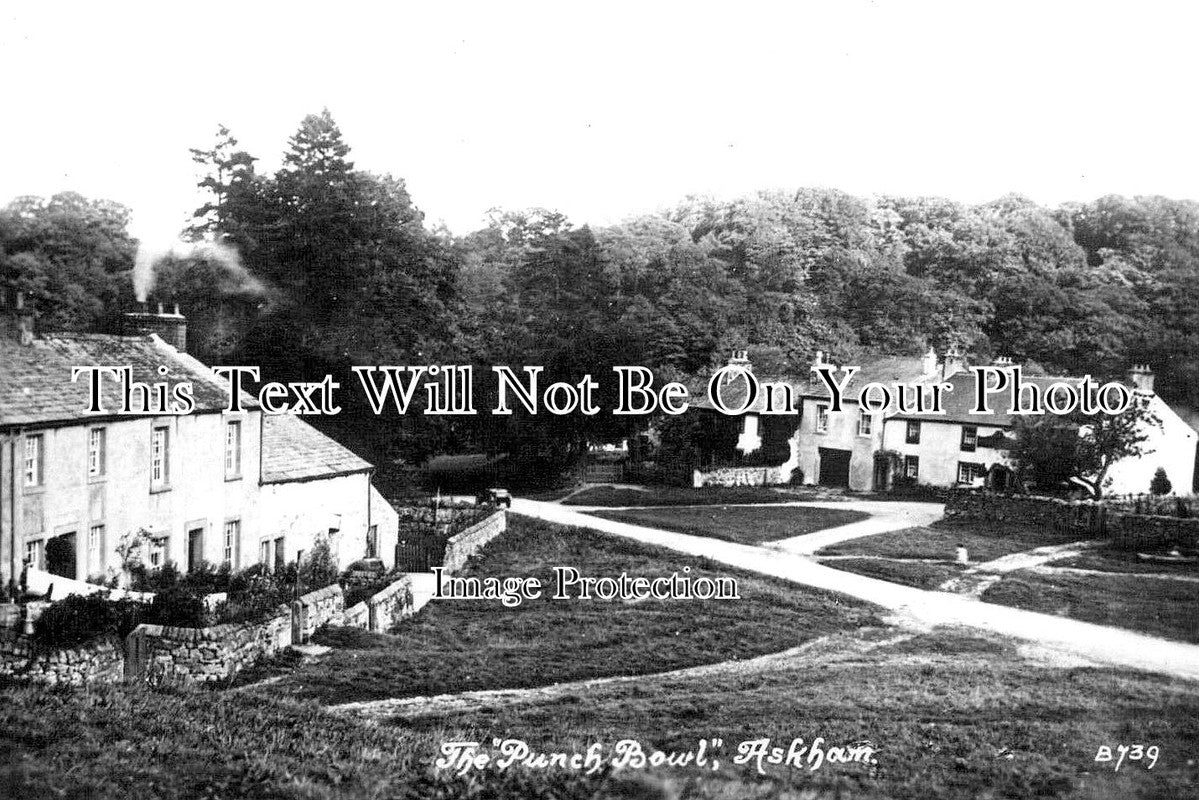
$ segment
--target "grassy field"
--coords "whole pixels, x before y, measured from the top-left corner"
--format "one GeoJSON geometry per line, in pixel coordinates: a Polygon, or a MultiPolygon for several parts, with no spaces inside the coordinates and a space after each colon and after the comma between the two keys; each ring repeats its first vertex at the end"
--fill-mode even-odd
{"type": "Polygon", "coordinates": [[[1101,547],[1081,554],[1075,557],[1054,562],[1054,566],[1094,570],[1109,572],[1151,574],[1174,574],[1186,576],[1199,577],[1199,563],[1168,563],[1148,562],[1138,559],[1136,552],[1115,549],[1114,547],[1101,547]]]}
{"type": "Polygon", "coordinates": [[[511,705],[497,704],[370,725],[303,703],[261,693],[157,691],[136,687],[52,691],[6,686],[0,709],[0,784],[12,798],[347,798],[453,798],[595,800],[678,798],[685,800],[883,798],[1109,798],[1194,797],[1199,790],[1199,686],[1170,679],[1106,669],[1048,667],[1028,662],[1003,640],[940,629],[897,642],[889,630],[866,632],[861,641],[876,646],[828,653],[767,671],[746,671],[702,678],[655,678],[511,705]],[[542,770],[485,771],[464,779],[432,768],[440,741],[489,741],[496,736],[524,739],[533,747],[567,751],[632,737],[648,748],[685,750],[701,739],[722,738],[719,770],[660,768],[619,779],[542,770]],[[768,737],[774,746],[821,736],[827,745],[867,740],[876,748],[875,764],[825,764],[815,770],[766,764],[763,771],[731,762],[739,742],[768,737]],[[1161,747],[1156,767],[1130,761],[1118,772],[1094,761],[1098,746],[1136,743],[1161,747]]]}
{"type": "Polygon", "coordinates": [[[1199,643],[1199,582],[1117,575],[1106,576],[1057,574],[1044,574],[1021,570],[1007,576],[981,595],[984,601],[1064,616],[1089,622],[1134,630],[1151,635],[1199,643]]]}
{"type": "Polygon", "coordinates": [[[842,509],[786,506],[782,507],[756,508],[737,506],[710,506],[701,508],[644,509],[613,511],[596,511],[588,513],[602,518],[694,535],[750,544],[778,540],[851,523],[868,518],[868,514],[842,509]]]}
{"type": "MultiPolygon", "coordinates": [[[[320,658],[299,664],[285,657],[273,665],[285,675],[270,691],[331,703],[484,689],[528,687],[601,676],[649,673],[779,651],[831,632],[878,624],[872,610],[854,600],[715,565],[706,561],[579,529],[513,516],[508,533],[488,546],[464,574],[478,576],[536,576],[550,589],[542,598],[509,609],[497,601],[434,600],[404,626],[398,638],[333,632],[340,640],[317,639],[344,646],[320,658]],[[633,603],[593,600],[553,600],[551,568],[568,564],[591,576],[666,576],[690,566],[692,576],[735,576],[741,600],[651,600],[633,603]]],[[[268,675],[270,665],[252,677],[268,675]]]]}
{"type": "Polygon", "coordinates": [[[694,770],[668,773],[681,797],[710,798],[1044,798],[1188,797],[1199,791],[1199,768],[1193,760],[1199,744],[1199,686],[1115,670],[1049,668],[1025,662],[1007,642],[939,629],[890,646],[773,671],[705,680],[654,680],[632,686],[609,686],[554,702],[486,708],[398,722],[402,730],[418,735],[466,727],[520,737],[547,747],[581,746],[595,739],[632,738],[661,749],[684,749],[700,737],[721,737],[730,756],[738,742],[763,737],[786,744],[796,737],[839,743],[868,740],[878,748],[877,765],[827,765],[815,771],[767,765],[764,774],[728,763],[720,772],[697,776],[694,770]],[[1154,770],[1126,764],[1119,773],[1093,762],[1099,745],[1135,742],[1156,743],[1162,751],[1154,770]]]}
{"type": "Polygon", "coordinates": [[[135,686],[96,687],[90,690],[52,690],[6,685],[0,705],[0,795],[14,800],[40,798],[137,798],[291,798],[313,800],[386,797],[395,799],[560,797],[566,800],[593,798],[602,781],[573,775],[513,772],[461,778],[431,769],[435,746],[431,734],[417,738],[397,729],[378,729],[325,712],[316,705],[237,693],[157,691],[135,686]]]}
{"type": "Polygon", "coordinates": [[[853,573],[928,590],[935,590],[946,581],[958,576],[964,571],[965,567],[951,562],[943,563],[911,562],[866,558],[829,560],[822,563],[826,566],[853,573]]]}
{"type": "Polygon", "coordinates": [[[893,558],[932,558],[952,560],[959,545],[967,547],[970,559],[974,563],[991,560],[1013,553],[1048,545],[1067,543],[1077,540],[1077,534],[1056,534],[1038,527],[1002,523],[941,521],[930,526],[910,529],[861,538],[836,544],[819,551],[816,555],[866,555],[893,558]]]}
{"type": "Polygon", "coordinates": [[[766,487],[711,487],[699,488],[660,486],[640,488],[619,488],[607,486],[597,486],[586,489],[564,501],[563,505],[576,505],[618,507],[630,506],[707,505],[792,502],[798,500],[838,500],[841,496],[820,489],[805,487],[772,488],[766,487]]]}

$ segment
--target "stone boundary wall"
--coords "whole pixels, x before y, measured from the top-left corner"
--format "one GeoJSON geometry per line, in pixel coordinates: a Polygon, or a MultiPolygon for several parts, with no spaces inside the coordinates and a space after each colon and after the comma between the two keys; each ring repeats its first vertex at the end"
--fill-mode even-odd
{"type": "Polygon", "coordinates": [[[1126,550],[1168,550],[1176,546],[1184,553],[1193,554],[1199,553],[1199,519],[1149,515],[1140,515],[1111,512],[1108,517],[1108,533],[1115,547],[1126,550]]]}
{"type": "Polygon", "coordinates": [[[403,619],[412,616],[414,603],[411,582],[411,578],[405,575],[365,601],[368,611],[367,622],[366,629],[375,632],[388,632],[403,619]]]}
{"type": "Polygon", "coordinates": [[[292,603],[292,614],[296,628],[293,632],[293,644],[307,643],[315,631],[326,624],[341,624],[345,609],[344,600],[344,592],[340,584],[334,584],[327,587],[303,595],[292,603]]]}
{"type": "MultiPolygon", "coordinates": [[[[124,679],[142,681],[157,685],[186,686],[228,679],[242,669],[293,644],[306,643],[317,629],[327,624],[343,625],[385,633],[414,612],[411,578],[405,575],[363,602],[345,609],[343,588],[337,584],[300,596],[290,608],[281,605],[275,615],[263,621],[224,624],[203,628],[186,628],[141,624],[122,642],[111,636],[72,648],[45,650],[24,633],[25,614],[7,613],[8,628],[0,629],[0,674],[50,684],[83,685],[90,682],[116,683],[124,679]]],[[[460,534],[467,539],[459,546],[468,556],[504,529],[506,518],[502,512],[460,534]]]]}
{"type": "Polygon", "coordinates": [[[31,638],[14,630],[0,632],[0,675],[51,685],[83,686],[89,683],[118,683],[125,676],[125,654],[118,638],[106,637],[75,647],[59,649],[48,649],[33,642],[31,638]]]}
{"type": "Polygon", "coordinates": [[[342,624],[347,627],[351,627],[365,629],[369,629],[370,611],[367,601],[364,600],[344,610],[342,617],[342,624]]]}
{"type": "MultiPolygon", "coordinates": [[[[1092,525],[1091,517],[1102,516],[1103,504],[1090,501],[1070,501],[1040,496],[999,494],[977,491],[952,491],[945,499],[945,517],[952,518],[1026,522],[1056,529],[1067,527],[1078,527],[1077,520],[1083,518],[1082,527],[1090,529],[1092,525]]],[[[1100,523],[1095,521],[1093,535],[1101,535],[1100,523]]]]}
{"type": "Polygon", "coordinates": [[[763,466],[759,467],[728,467],[718,468],[709,472],[693,471],[693,488],[708,486],[733,487],[782,485],[788,482],[789,478],[784,478],[784,469],[780,466],[763,466]]]}
{"type": "Polygon", "coordinates": [[[226,679],[261,658],[275,653],[291,644],[291,613],[282,605],[275,616],[265,621],[224,624],[205,628],[185,628],[141,624],[127,637],[125,649],[125,676],[131,680],[143,680],[151,684],[184,686],[226,679]]]}
{"type": "Polygon", "coordinates": [[[446,572],[455,573],[464,567],[468,559],[494,538],[507,529],[507,519],[505,510],[500,510],[452,537],[448,541],[442,565],[446,572]]]}
{"type": "Polygon", "coordinates": [[[1076,530],[1080,537],[1110,538],[1115,547],[1128,550],[1165,550],[1176,546],[1186,553],[1199,552],[1199,519],[1127,513],[1110,508],[1103,500],[1070,501],[1039,496],[994,494],[985,492],[955,491],[947,496],[944,516],[951,518],[1026,522],[1059,531],[1076,530]]]}

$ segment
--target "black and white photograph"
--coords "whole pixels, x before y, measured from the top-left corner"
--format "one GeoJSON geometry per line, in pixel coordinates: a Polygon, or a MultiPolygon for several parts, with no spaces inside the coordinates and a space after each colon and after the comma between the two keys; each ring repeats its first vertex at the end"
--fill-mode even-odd
{"type": "Polygon", "coordinates": [[[149,2],[58,2],[0,5],[0,798],[19,800],[958,800],[1199,798],[1199,353],[1199,8],[1182,2],[869,0],[770,2],[149,2]]]}

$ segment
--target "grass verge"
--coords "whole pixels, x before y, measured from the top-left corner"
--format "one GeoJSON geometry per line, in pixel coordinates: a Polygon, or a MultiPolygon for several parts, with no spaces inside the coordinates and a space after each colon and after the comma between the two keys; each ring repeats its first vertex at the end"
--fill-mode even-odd
{"type": "Polygon", "coordinates": [[[587,512],[601,518],[693,535],[751,544],[788,538],[867,519],[869,514],[843,509],[793,506],[775,507],[711,506],[699,508],[677,508],[587,512]]]}
{"type": "Polygon", "coordinates": [[[1007,523],[975,521],[965,522],[942,521],[926,527],[913,528],[850,540],[822,549],[816,555],[865,555],[892,558],[920,558],[953,559],[958,545],[967,547],[970,559],[975,563],[992,560],[1010,554],[1044,546],[1077,541],[1077,534],[1058,534],[1039,527],[1007,523]]]}
{"type": "MultiPolygon", "coordinates": [[[[1199,744],[1199,686],[1162,677],[1105,669],[1065,669],[1029,664],[1006,641],[955,630],[939,630],[865,652],[830,653],[775,670],[697,679],[653,679],[633,685],[610,685],[548,702],[491,706],[394,722],[413,736],[465,727],[525,739],[536,746],[569,749],[597,740],[633,739],[662,750],[694,748],[697,738],[719,738],[725,743],[720,771],[675,770],[657,772],[682,798],[887,798],[931,800],[942,798],[1116,798],[1193,796],[1199,786],[1199,769],[1192,756],[1199,744]],[[784,748],[797,736],[809,742],[819,736],[828,744],[868,740],[877,748],[876,765],[824,765],[816,770],[766,764],[760,775],[753,764],[732,764],[739,742],[762,739],[784,748]],[[1094,760],[1099,746],[1135,742],[1158,744],[1162,753],[1153,771],[1129,762],[1118,773],[1094,760]]],[[[666,797],[666,792],[636,797],[666,797]]]]}
{"type": "Polygon", "coordinates": [[[842,500],[841,495],[817,488],[797,487],[707,487],[701,488],[658,486],[639,488],[620,488],[608,486],[597,486],[586,489],[564,501],[562,505],[573,505],[619,507],[633,507],[679,505],[710,505],[793,502],[799,500],[842,500]]]}
{"type": "Polygon", "coordinates": [[[983,593],[982,599],[986,601],[1111,626],[1130,629],[1147,634],[1199,644],[1199,583],[1147,577],[1115,575],[1110,576],[1050,574],[1021,570],[1006,576],[983,593]]]}
{"type": "Polygon", "coordinates": [[[500,688],[522,688],[603,676],[643,674],[776,652],[827,634],[878,623],[871,607],[840,596],[744,572],[630,541],[513,515],[507,533],[490,544],[463,575],[481,577],[533,576],[546,588],[542,597],[509,609],[497,601],[434,600],[400,629],[399,637],[341,637],[351,645],[289,667],[290,671],[268,690],[333,703],[500,688]],[[581,599],[553,600],[552,568],[559,565],[576,567],[584,576],[668,576],[689,566],[691,577],[735,577],[741,600],[649,600],[632,603],[581,599]]]}
{"type": "Polygon", "coordinates": [[[895,561],[870,558],[854,559],[839,559],[823,561],[822,565],[849,572],[927,590],[935,590],[945,582],[962,574],[965,567],[955,563],[934,563],[895,561]]]}
{"type": "Polygon", "coordinates": [[[1064,560],[1054,562],[1052,566],[1094,570],[1106,572],[1149,574],[1176,574],[1182,576],[1199,577],[1199,563],[1177,563],[1141,561],[1136,552],[1121,550],[1108,546],[1104,546],[1064,560]]]}

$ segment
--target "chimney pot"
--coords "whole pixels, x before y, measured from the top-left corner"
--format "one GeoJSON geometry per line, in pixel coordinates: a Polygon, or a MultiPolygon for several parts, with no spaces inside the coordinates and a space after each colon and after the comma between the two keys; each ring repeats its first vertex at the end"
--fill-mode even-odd
{"type": "Polygon", "coordinates": [[[7,302],[10,296],[6,289],[0,293],[0,299],[5,307],[0,315],[0,336],[4,336],[16,341],[23,346],[27,346],[31,344],[34,338],[34,315],[32,309],[26,307],[24,293],[18,290],[12,293],[12,307],[7,309],[7,302]]]}
{"type": "Polygon", "coordinates": [[[1132,365],[1128,373],[1128,379],[1137,391],[1148,394],[1154,393],[1155,375],[1152,371],[1148,363],[1141,363],[1132,365]]]}

